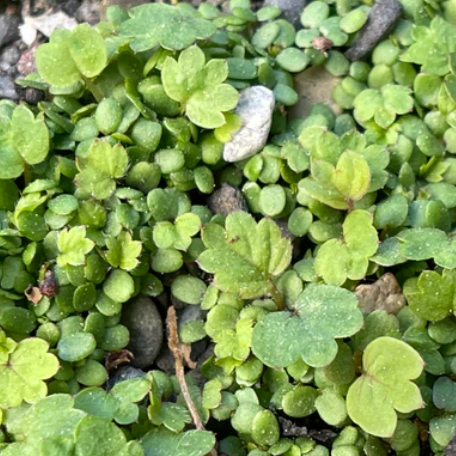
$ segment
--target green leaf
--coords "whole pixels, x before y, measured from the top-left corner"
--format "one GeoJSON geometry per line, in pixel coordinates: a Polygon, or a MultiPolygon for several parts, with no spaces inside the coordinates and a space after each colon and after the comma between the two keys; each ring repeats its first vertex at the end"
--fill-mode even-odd
{"type": "Polygon", "coordinates": [[[295,310],[299,317],[291,315],[287,312],[274,312],[260,319],[254,329],[252,343],[252,351],[263,363],[271,367],[285,367],[291,365],[301,357],[308,365],[315,367],[325,366],[332,362],[337,353],[337,344],[334,339],[348,337],[356,333],[363,324],[363,317],[357,306],[357,298],[350,292],[335,286],[322,285],[308,287],[298,296],[295,306],[295,310]]]}
{"type": "Polygon", "coordinates": [[[95,244],[90,240],[86,238],[86,228],[83,226],[78,226],[70,229],[65,229],[60,231],[57,242],[59,253],[57,261],[60,266],[71,265],[77,266],[85,264],[85,257],[93,248],[95,244]]]}
{"type": "MultiPolygon", "coordinates": [[[[281,274],[288,265],[291,259],[291,245],[289,239],[282,238],[280,230],[272,220],[264,219],[257,224],[251,216],[243,212],[236,212],[229,215],[226,220],[226,231],[221,242],[215,245],[207,245],[208,249],[199,256],[198,263],[203,270],[215,274],[215,285],[223,291],[239,293],[240,297],[247,299],[259,297],[270,291],[272,284],[271,279],[281,274]]],[[[205,234],[209,229],[205,227],[203,231],[203,242],[205,234]]]]}
{"type": "Polygon", "coordinates": [[[418,278],[412,278],[407,280],[404,285],[404,294],[408,302],[410,307],[416,315],[429,321],[437,321],[442,320],[452,313],[455,306],[454,273],[450,271],[446,270],[441,275],[434,271],[423,271],[418,278]]]}
{"type": "Polygon", "coordinates": [[[80,361],[90,355],[96,349],[96,340],[92,333],[86,332],[76,332],[61,338],[57,346],[59,358],[65,361],[72,362],[80,361]]]}
{"type": "Polygon", "coordinates": [[[2,347],[0,370],[0,407],[4,408],[17,407],[24,401],[30,403],[34,403],[43,398],[47,395],[47,386],[43,380],[53,377],[57,372],[59,368],[59,364],[57,358],[52,354],[48,353],[49,345],[44,340],[37,338],[29,338],[20,342],[16,346],[12,345],[12,339],[7,339],[2,342],[1,349],[2,347]],[[8,344],[8,352],[4,352],[5,344],[8,344]]]}
{"type": "Polygon", "coordinates": [[[378,248],[378,237],[376,229],[373,226],[373,217],[366,211],[357,209],[347,215],[343,225],[343,239],[331,239],[325,243],[318,249],[315,260],[315,271],[320,276],[329,284],[342,285],[348,278],[354,280],[359,280],[363,278],[367,271],[368,265],[368,259],[374,255],[378,248]],[[339,259],[336,263],[334,260],[335,256],[339,259]]]}
{"type": "Polygon", "coordinates": [[[87,24],[79,24],[72,32],[68,45],[71,56],[81,74],[86,77],[92,78],[100,74],[107,64],[107,52],[105,43],[102,37],[96,30],[87,24]]]}
{"type": "Polygon", "coordinates": [[[146,456],[204,456],[210,452],[215,444],[215,437],[211,432],[198,430],[188,431],[180,434],[176,434],[164,429],[155,429],[150,431],[142,438],[140,442],[144,450],[146,456]]]}
{"type": "Polygon", "coordinates": [[[193,17],[192,14],[185,13],[183,9],[179,9],[166,4],[148,4],[132,8],[128,11],[131,18],[122,23],[119,30],[119,35],[133,38],[130,47],[136,52],[146,51],[153,48],[159,44],[162,48],[173,50],[181,50],[190,46],[198,39],[205,39],[210,37],[216,30],[215,26],[209,21],[199,18],[193,17]]]}
{"type": "Polygon", "coordinates": [[[350,386],[347,397],[347,410],[350,418],[366,432],[375,436],[387,438],[392,436],[397,424],[397,411],[401,413],[409,413],[424,406],[418,386],[410,381],[417,378],[422,372],[424,363],[419,354],[407,344],[399,340],[388,337],[380,337],[368,345],[363,356],[364,374],[360,377],[350,386]]]}
{"type": "Polygon", "coordinates": [[[124,230],[120,235],[115,238],[106,238],[106,245],[108,249],[105,255],[106,260],[111,266],[129,271],[135,268],[139,263],[138,257],[141,253],[142,245],[140,241],[133,241],[130,233],[124,230]]]}
{"type": "Polygon", "coordinates": [[[231,86],[223,83],[228,75],[228,64],[220,60],[212,60],[207,63],[203,52],[198,46],[192,46],[182,52],[177,61],[170,57],[166,58],[162,71],[162,78],[164,89],[169,97],[184,104],[189,119],[197,125],[206,128],[217,128],[225,124],[224,112],[230,111],[236,107],[239,97],[238,92],[231,86]]]}
{"type": "Polygon", "coordinates": [[[77,66],[72,58],[67,40],[62,40],[48,43],[38,47],[36,54],[36,62],[38,70],[42,78],[48,83],[53,86],[60,87],[67,87],[72,86],[78,82],[81,76],[77,66]]]}
{"type": "Polygon", "coordinates": [[[368,163],[360,154],[350,151],[345,151],[340,157],[337,163],[334,183],[337,188],[344,197],[353,201],[357,201],[363,197],[369,188],[371,179],[371,175],[368,163]]]}
{"type": "Polygon", "coordinates": [[[75,434],[75,456],[111,456],[115,455],[122,456],[129,456],[126,437],[120,429],[108,420],[100,417],[88,415],[81,420],[76,429],[75,434]]]}
{"type": "Polygon", "coordinates": [[[135,287],[134,282],[132,278],[127,272],[118,269],[114,269],[110,274],[103,284],[103,290],[107,297],[116,302],[122,303],[126,302],[133,296],[135,291],[135,287]]]}
{"type": "Polygon", "coordinates": [[[49,151],[49,135],[47,127],[42,116],[36,119],[31,111],[24,106],[19,106],[14,109],[11,125],[12,131],[12,140],[17,150],[23,158],[28,164],[33,165],[40,163],[45,159],[49,151]]]}
{"type": "Polygon", "coordinates": [[[412,228],[400,232],[396,237],[400,242],[400,253],[407,259],[415,261],[427,260],[433,257],[443,250],[446,245],[447,237],[443,231],[432,228],[412,228]]]}

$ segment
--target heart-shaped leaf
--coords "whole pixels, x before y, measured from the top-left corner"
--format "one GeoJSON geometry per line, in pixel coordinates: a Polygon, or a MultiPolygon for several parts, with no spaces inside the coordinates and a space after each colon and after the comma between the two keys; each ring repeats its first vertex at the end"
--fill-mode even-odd
{"type": "Polygon", "coordinates": [[[410,381],[417,378],[422,372],[424,363],[420,356],[414,349],[404,342],[388,337],[380,337],[369,344],[364,352],[363,359],[364,374],[360,377],[350,386],[347,397],[347,410],[350,418],[366,432],[372,435],[385,438],[393,436],[397,422],[397,412],[406,413],[422,408],[424,404],[418,386],[410,381]]]}

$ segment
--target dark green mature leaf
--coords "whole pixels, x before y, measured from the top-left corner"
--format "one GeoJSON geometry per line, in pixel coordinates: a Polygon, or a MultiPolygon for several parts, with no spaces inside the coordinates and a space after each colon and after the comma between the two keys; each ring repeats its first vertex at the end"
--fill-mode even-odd
{"type": "Polygon", "coordinates": [[[226,220],[226,231],[216,229],[214,233],[210,224],[203,228],[203,240],[208,248],[198,257],[198,263],[203,270],[215,274],[215,285],[223,291],[237,293],[244,299],[259,297],[271,291],[273,277],[280,275],[288,265],[291,259],[291,245],[289,239],[282,238],[280,230],[272,220],[263,219],[257,224],[251,216],[243,212],[237,212],[229,215],[226,220]],[[209,236],[211,231],[216,235],[214,239],[209,240],[209,236]]]}
{"type": "Polygon", "coordinates": [[[363,317],[357,306],[357,298],[350,292],[335,286],[322,285],[318,286],[310,286],[298,296],[295,306],[296,317],[286,312],[274,312],[260,319],[254,329],[252,343],[252,352],[265,364],[272,367],[285,367],[290,365],[301,358],[310,366],[318,367],[330,364],[337,355],[337,344],[334,339],[348,337],[356,333],[363,326],[363,317]]]}
{"type": "Polygon", "coordinates": [[[201,18],[192,17],[193,15],[168,5],[155,3],[143,5],[130,9],[129,13],[131,18],[122,23],[119,30],[119,35],[133,38],[129,46],[136,52],[146,51],[153,48],[159,44],[162,48],[173,50],[182,50],[192,45],[196,40],[208,38],[215,33],[216,29],[211,22],[201,18]]]}
{"type": "Polygon", "coordinates": [[[154,429],[146,434],[140,441],[146,456],[203,456],[209,453],[215,445],[215,438],[212,432],[196,430],[190,431],[180,434],[176,434],[164,429],[154,429]]]}

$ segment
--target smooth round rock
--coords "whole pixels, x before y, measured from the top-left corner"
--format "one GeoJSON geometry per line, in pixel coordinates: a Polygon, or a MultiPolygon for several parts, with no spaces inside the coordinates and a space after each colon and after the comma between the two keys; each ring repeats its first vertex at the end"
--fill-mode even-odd
{"type": "Polygon", "coordinates": [[[151,366],[154,362],[161,348],[163,341],[163,322],[155,304],[149,297],[140,296],[126,304],[122,317],[122,324],[126,326],[130,333],[130,342],[126,348],[134,354],[135,358],[131,362],[132,366],[143,369],[151,366]]]}
{"type": "Polygon", "coordinates": [[[263,86],[255,86],[244,89],[240,94],[239,102],[234,112],[241,118],[241,127],[224,146],[223,155],[224,160],[228,162],[235,162],[250,157],[260,151],[266,144],[271,126],[275,102],[274,94],[271,90],[263,86]]]}

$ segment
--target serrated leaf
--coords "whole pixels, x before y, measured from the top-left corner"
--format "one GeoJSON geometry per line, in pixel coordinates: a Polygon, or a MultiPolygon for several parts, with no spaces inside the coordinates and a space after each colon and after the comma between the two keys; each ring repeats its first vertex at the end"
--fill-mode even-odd
{"type": "Polygon", "coordinates": [[[359,331],[363,323],[363,317],[357,306],[357,298],[350,292],[335,286],[321,285],[308,287],[299,295],[295,305],[295,310],[298,316],[293,316],[286,312],[275,312],[267,315],[260,320],[254,328],[252,343],[252,351],[263,363],[271,367],[285,367],[291,365],[301,357],[309,366],[318,367],[330,364],[337,355],[337,344],[334,339],[348,337],[359,331]]]}
{"type": "Polygon", "coordinates": [[[94,242],[86,238],[86,228],[83,226],[78,226],[70,229],[65,229],[60,231],[57,242],[59,253],[57,261],[60,266],[64,266],[68,264],[75,266],[85,264],[85,257],[94,247],[94,242]]]}
{"type": "Polygon", "coordinates": [[[223,291],[238,293],[244,299],[259,297],[270,291],[272,284],[270,279],[281,274],[288,265],[291,259],[291,245],[289,239],[283,238],[277,225],[271,219],[262,219],[257,225],[251,216],[243,212],[236,212],[229,215],[226,220],[225,242],[216,246],[208,245],[208,249],[199,256],[198,263],[203,270],[215,274],[215,285],[223,291]]]}
{"type": "Polygon", "coordinates": [[[347,410],[350,418],[366,432],[375,436],[387,438],[393,435],[397,422],[397,416],[396,411],[403,413],[408,413],[424,406],[418,386],[410,381],[417,378],[422,372],[424,363],[419,354],[412,348],[404,342],[388,337],[380,337],[369,344],[364,352],[363,359],[364,374],[350,386],[347,397],[347,410]]]}
{"type": "Polygon", "coordinates": [[[146,51],[153,48],[159,44],[162,48],[173,50],[181,50],[190,46],[198,39],[205,39],[210,37],[216,30],[215,26],[209,21],[199,18],[194,17],[180,9],[164,4],[148,4],[132,8],[128,11],[131,18],[122,23],[119,30],[119,35],[134,38],[130,44],[131,48],[136,52],[146,51]]]}
{"type": "Polygon", "coordinates": [[[228,67],[226,62],[213,60],[206,64],[206,59],[202,50],[196,46],[192,46],[182,52],[177,61],[171,57],[167,57],[163,66],[162,73],[163,86],[168,96],[174,100],[184,104],[189,119],[197,125],[206,128],[217,128],[225,124],[225,118],[223,113],[234,109],[239,99],[239,93],[231,86],[222,82],[228,77],[228,67]]]}
{"type": "Polygon", "coordinates": [[[455,295],[454,284],[454,272],[446,270],[441,275],[434,271],[423,271],[418,278],[412,278],[407,280],[404,285],[404,294],[408,302],[410,307],[416,315],[429,321],[437,321],[442,320],[451,314],[454,308],[455,295]]]}
{"type": "Polygon", "coordinates": [[[7,408],[19,406],[24,401],[30,403],[34,403],[46,396],[47,392],[47,387],[43,380],[48,379],[55,375],[59,368],[59,363],[55,355],[48,353],[49,345],[44,340],[37,338],[29,338],[20,342],[8,356],[2,356],[0,367],[0,407],[7,408]]]}
{"type": "Polygon", "coordinates": [[[137,266],[139,262],[138,258],[141,252],[142,246],[141,241],[133,241],[130,232],[123,231],[120,235],[115,238],[110,237],[106,239],[106,246],[109,248],[105,255],[106,259],[110,265],[116,268],[120,268],[128,271],[133,269],[137,266]]]}

